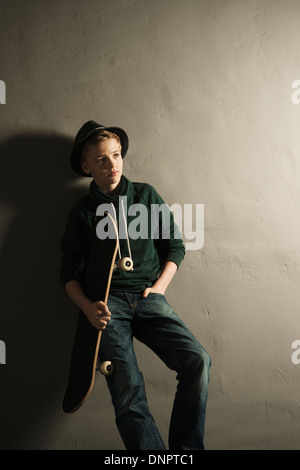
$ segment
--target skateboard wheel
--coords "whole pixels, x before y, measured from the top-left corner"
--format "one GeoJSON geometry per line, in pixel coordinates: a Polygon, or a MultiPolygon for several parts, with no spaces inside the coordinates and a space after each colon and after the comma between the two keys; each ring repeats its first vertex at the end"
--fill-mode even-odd
{"type": "Polygon", "coordinates": [[[128,257],[124,257],[119,260],[119,267],[121,270],[128,271],[132,271],[133,269],[133,263],[132,259],[128,257]]]}
{"type": "Polygon", "coordinates": [[[101,363],[100,364],[100,371],[103,375],[108,376],[112,374],[114,370],[114,367],[111,361],[105,361],[101,363]]]}

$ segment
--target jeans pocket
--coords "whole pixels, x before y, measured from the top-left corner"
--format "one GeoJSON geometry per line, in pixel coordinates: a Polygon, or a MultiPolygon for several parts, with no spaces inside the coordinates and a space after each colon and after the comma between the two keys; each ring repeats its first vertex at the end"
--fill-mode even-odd
{"type": "Polygon", "coordinates": [[[159,296],[163,298],[165,298],[165,296],[166,295],[159,293],[152,292],[147,295],[149,296],[159,296]]]}

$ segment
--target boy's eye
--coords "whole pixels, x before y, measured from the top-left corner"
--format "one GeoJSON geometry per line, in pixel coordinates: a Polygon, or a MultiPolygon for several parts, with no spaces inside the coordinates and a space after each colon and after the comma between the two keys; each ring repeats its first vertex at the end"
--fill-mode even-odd
{"type": "Polygon", "coordinates": [[[115,153],[114,156],[116,158],[120,156],[120,153],[115,153]]]}

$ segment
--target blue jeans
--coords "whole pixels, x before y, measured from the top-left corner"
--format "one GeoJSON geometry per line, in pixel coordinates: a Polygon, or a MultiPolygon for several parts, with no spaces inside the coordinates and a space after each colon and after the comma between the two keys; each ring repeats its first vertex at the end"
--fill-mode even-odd
{"type": "Polygon", "coordinates": [[[112,293],[108,300],[108,306],[111,312],[111,319],[107,327],[102,334],[99,353],[101,360],[111,360],[115,368],[114,373],[106,378],[111,395],[116,417],[116,423],[126,449],[160,450],[166,448],[148,407],[143,378],[138,366],[132,342],[133,336],[153,350],[169,368],[177,372],[178,384],[172,412],[169,433],[169,450],[195,450],[204,449],[204,430],[210,362],[210,357],[204,349],[180,319],[173,311],[163,295],[151,293],[144,300],[140,294],[112,293]]]}

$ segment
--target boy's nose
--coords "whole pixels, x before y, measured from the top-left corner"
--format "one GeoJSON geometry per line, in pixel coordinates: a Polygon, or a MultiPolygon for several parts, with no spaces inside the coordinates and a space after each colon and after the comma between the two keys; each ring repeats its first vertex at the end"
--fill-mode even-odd
{"type": "Polygon", "coordinates": [[[109,158],[108,162],[108,166],[111,168],[115,167],[115,161],[111,158],[109,158]]]}

